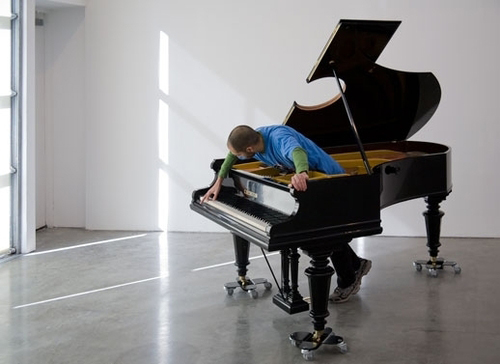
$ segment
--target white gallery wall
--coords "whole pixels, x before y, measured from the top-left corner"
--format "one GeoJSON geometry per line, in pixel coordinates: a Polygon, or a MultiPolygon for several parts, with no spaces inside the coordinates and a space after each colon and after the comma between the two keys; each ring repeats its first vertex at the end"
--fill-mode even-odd
{"type": "Polygon", "coordinates": [[[64,7],[38,13],[39,24],[36,28],[37,40],[44,43],[42,48],[37,42],[36,62],[37,86],[37,204],[37,227],[50,226],[81,227],[85,225],[85,193],[86,189],[85,172],[85,129],[86,125],[85,112],[85,26],[85,7],[64,7]]]}
{"type": "MultiPolygon", "coordinates": [[[[321,80],[308,85],[305,80],[339,19],[369,19],[402,20],[402,24],[378,60],[379,64],[399,70],[434,73],[442,86],[442,102],[430,122],[411,139],[446,144],[452,148],[453,192],[441,206],[445,213],[442,229],[443,236],[500,237],[499,211],[500,193],[496,182],[500,177],[496,162],[499,154],[500,76],[500,3],[494,0],[384,1],[287,0],[240,2],[225,0],[151,0],[133,1],[111,0],[87,0],[85,9],[51,10],[46,16],[45,47],[53,51],[51,60],[46,60],[46,107],[54,114],[44,121],[54,129],[46,131],[46,150],[51,150],[47,160],[46,180],[52,180],[53,195],[46,194],[53,210],[50,226],[71,226],[96,229],[195,231],[224,231],[214,224],[189,210],[192,191],[208,185],[214,176],[209,167],[212,159],[225,157],[225,137],[236,124],[256,125],[281,124],[294,100],[304,105],[320,103],[332,97],[333,80],[321,80]],[[55,29],[49,30],[50,17],[54,18],[55,29]]],[[[426,235],[422,213],[426,204],[421,199],[388,207],[382,214],[384,235],[420,236],[426,235]]]]}

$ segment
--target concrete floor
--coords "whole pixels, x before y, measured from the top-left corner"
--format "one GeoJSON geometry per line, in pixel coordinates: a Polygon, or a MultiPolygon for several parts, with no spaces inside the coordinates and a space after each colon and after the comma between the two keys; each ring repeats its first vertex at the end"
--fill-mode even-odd
{"type": "MultiPolygon", "coordinates": [[[[212,363],[304,363],[300,350],[289,344],[288,335],[292,332],[312,329],[308,312],[289,316],[271,303],[277,290],[274,283],[271,292],[259,287],[259,296],[256,300],[239,290],[229,297],[222,288],[223,284],[235,279],[231,234],[114,232],[99,232],[74,229],[50,229],[38,232],[38,252],[0,263],[0,363],[140,364],[159,363],[179,364],[212,363]]],[[[452,268],[440,271],[438,278],[432,278],[426,271],[416,272],[411,264],[414,259],[426,258],[425,239],[372,237],[353,241],[352,246],[360,255],[373,260],[373,269],[364,279],[360,292],[347,303],[330,306],[329,326],[347,342],[349,352],[342,354],[332,347],[322,347],[316,352],[315,363],[454,363],[500,363],[500,290],[498,280],[500,269],[497,259],[500,255],[500,239],[442,239],[441,251],[444,257],[459,261],[462,274],[455,274],[452,268]]],[[[259,250],[252,245],[249,277],[273,279],[259,250]]],[[[279,271],[279,255],[273,254],[269,259],[275,271],[279,271]]],[[[301,275],[300,290],[303,295],[308,295],[306,278],[301,275]]],[[[309,259],[302,254],[301,272],[309,259]]]]}

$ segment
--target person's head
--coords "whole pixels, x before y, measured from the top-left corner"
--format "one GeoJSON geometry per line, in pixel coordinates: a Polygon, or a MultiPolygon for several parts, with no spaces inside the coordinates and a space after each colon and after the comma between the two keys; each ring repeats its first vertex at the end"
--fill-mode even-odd
{"type": "Polygon", "coordinates": [[[252,128],[246,125],[241,125],[234,128],[229,135],[227,142],[227,146],[231,152],[238,157],[244,159],[253,157],[255,153],[260,152],[259,148],[261,143],[261,135],[256,131],[252,128]]]}

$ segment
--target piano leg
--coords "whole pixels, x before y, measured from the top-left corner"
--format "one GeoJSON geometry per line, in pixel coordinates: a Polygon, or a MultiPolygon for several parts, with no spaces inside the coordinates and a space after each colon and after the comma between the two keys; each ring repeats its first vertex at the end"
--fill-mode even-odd
{"type": "Polygon", "coordinates": [[[233,235],[233,240],[235,256],[235,265],[237,268],[238,277],[245,278],[247,271],[247,266],[250,264],[249,259],[249,255],[250,243],[237,235],[233,235]]]}
{"type": "MultiPolygon", "coordinates": [[[[296,310],[300,309],[300,313],[301,312],[309,309],[309,304],[303,300],[302,296],[298,290],[298,274],[299,262],[300,254],[298,253],[296,248],[290,249],[290,258],[291,266],[290,264],[291,282],[291,287],[290,294],[291,300],[296,310]]],[[[299,312],[298,310],[294,312],[299,312]]]]}
{"type": "Polygon", "coordinates": [[[233,234],[233,240],[235,255],[235,265],[237,268],[237,272],[238,276],[235,282],[230,282],[223,285],[228,295],[232,295],[235,288],[240,288],[248,293],[253,298],[257,298],[258,294],[256,290],[258,284],[264,284],[265,289],[270,291],[272,285],[267,279],[261,278],[251,279],[246,276],[247,272],[247,267],[250,263],[249,258],[250,243],[246,240],[238,236],[233,234]]]}
{"type": "Polygon", "coordinates": [[[421,271],[423,265],[425,265],[432,277],[437,277],[437,269],[442,269],[446,266],[450,266],[453,267],[456,274],[460,273],[461,269],[456,262],[451,261],[447,261],[441,258],[438,258],[439,248],[441,246],[440,239],[441,220],[445,213],[439,210],[441,202],[445,200],[447,195],[438,195],[436,196],[427,196],[425,200],[427,204],[427,209],[423,214],[425,218],[427,234],[427,245],[430,258],[429,260],[418,260],[413,263],[417,271],[421,271]]]}
{"type": "Polygon", "coordinates": [[[335,345],[344,354],[347,350],[347,346],[342,337],[338,336],[333,333],[331,328],[326,327],[326,319],[329,315],[328,306],[328,301],[331,279],[335,271],[329,264],[329,259],[334,249],[323,246],[310,247],[301,249],[311,258],[310,265],[305,271],[306,276],[308,277],[311,303],[310,317],[313,319],[314,332],[295,332],[290,335],[290,340],[292,344],[301,349],[302,354],[306,360],[311,360],[313,357],[313,351],[317,349],[323,344],[330,345],[335,345]]]}
{"type": "Polygon", "coordinates": [[[331,278],[335,271],[329,264],[329,259],[332,253],[331,249],[327,251],[318,249],[319,250],[308,250],[306,252],[311,259],[310,264],[311,264],[305,271],[306,276],[308,277],[309,289],[311,297],[311,306],[310,315],[313,319],[313,323],[315,332],[319,332],[325,329],[326,319],[329,315],[328,308],[328,301],[331,279],[331,278]]]}
{"type": "Polygon", "coordinates": [[[291,249],[285,249],[280,251],[281,259],[282,280],[281,278],[282,286],[282,292],[285,297],[288,297],[291,291],[289,278],[290,270],[290,255],[291,249]]]}
{"type": "Polygon", "coordinates": [[[273,303],[289,314],[293,314],[309,310],[309,305],[303,298],[298,289],[298,268],[300,255],[295,247],[290,249],[285,249],[281,251],[281,268],[282,280],[281,278],[282,286],[281,291],[273,297],[273,303]],[[291,276],[291,287],[290,284],[290,274],[291,276]]]}

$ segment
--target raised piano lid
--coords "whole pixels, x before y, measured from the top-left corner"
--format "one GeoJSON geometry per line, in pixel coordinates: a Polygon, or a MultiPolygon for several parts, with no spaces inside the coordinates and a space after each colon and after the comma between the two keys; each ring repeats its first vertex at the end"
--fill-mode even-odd
{"type": "MultiPolygon", "coordinates": [[[[441,95],[439,83],[431,72],[420,73],[391,70],[375,63],[401,22],[397,21],[341,20],[334,31],[307,79],[308,83],[323,77],[333,77],[332,63],[338,76],[345,84],[345,94],[362,143],[402,141],[408,139],[424,126],[437,109],[441,95]]],[[[336,96],[321,105],[311,106],[304,106],[294,103],[284,122],[313,140],[323,148],[356,144],[346,111],[340,96],[336,96]]],[[[336,83],[332,82],[332,91],[336,83]]]]}

